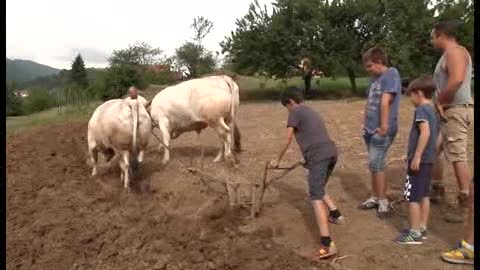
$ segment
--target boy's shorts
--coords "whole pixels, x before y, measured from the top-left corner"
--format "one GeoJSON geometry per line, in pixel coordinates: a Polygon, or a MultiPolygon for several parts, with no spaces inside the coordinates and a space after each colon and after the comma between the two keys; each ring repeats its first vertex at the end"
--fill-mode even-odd
{"type": "Polygon", "coordinates": [[[374,173],[379,172],[383,172],[385,167],[385,159],[388,151],[393,141],[394,141],[395,135],[391,135],[381,136],[377,133],[373,134],[364,134],[364,140],[367,147],[368,155],[368,162],[369,170],[374,173]]]}
{"type": "Polygon", "coordinates": [[[410,162],[408,162],[408,167],[406,180],[405,184],[404,195],[406,202],[420,202],[424,198],[430,196],[430,187],[432,170],[433,164],[420,164],[419,170],[415,172],[410,169],[410,162]]]}
{"type": "Polygon", "coordinates": [[[310,200],[322,200],[325,194],[325,185],[327,184],[329,176],[330,176],[335,166],[337,161],[337,157],[332,157],[332,158],[319,161],[313,164],[309,164],[308,169],[309,171],[308,176],[309,194],[310,200]]]}

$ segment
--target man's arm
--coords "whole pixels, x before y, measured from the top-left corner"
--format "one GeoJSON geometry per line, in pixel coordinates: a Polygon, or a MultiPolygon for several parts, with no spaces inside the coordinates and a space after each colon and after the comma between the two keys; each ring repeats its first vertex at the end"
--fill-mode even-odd
{"type": "Polygon", "coordinates": [[[378,130],[377,131],[379,135],[384,136],[387,134],[388,130],[389,116],[390,112],[391,104],[393,100],[393,95],[395,94],[389,93],[383,93],[381,97],[381,106],[380,114],[381,112],[380,119],[380,126],[378,130]]]}
{"type": "Polygon", "coordinates": [[[446,55],[447,66],[446,67],[448,74],[448,79],[447,84],[445,88],[440,90],[438,97],[438,103],[441,105],[447,104],[451,102],[456,92],[463,82],[465,78],[467,64],[467,60],[468,61],[463,48],[454,48],[449,51],[446,55]]]}

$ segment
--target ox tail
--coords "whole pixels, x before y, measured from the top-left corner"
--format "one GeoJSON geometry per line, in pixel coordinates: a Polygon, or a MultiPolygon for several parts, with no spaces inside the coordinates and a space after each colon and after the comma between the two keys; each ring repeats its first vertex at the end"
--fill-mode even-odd
{"type": "Polygon", "coordinates": [[[230,131],[233,148],[233,151],[237,153],[241,152],[240,132],[236,123],[236,105],[235,105],[239,99],[239,89],[237,84],[230,77],[226,76],[225,80],[226,80],[227,84],[229,87],[231,94],[231,116],[230,131]]]}
{"type": "Polygon", "coordinates": [[[134,177],[137,173],[138,169],[138,161],[137,157],[138,153],[138,139],[137,137],[138,133],[139,111],[139,103],[138,99],[134,99],[132,103],[131,104],[133,121],[132,140],[132,154],[130,157],[130,163],[132,170],[133,175],[134,177]]]}

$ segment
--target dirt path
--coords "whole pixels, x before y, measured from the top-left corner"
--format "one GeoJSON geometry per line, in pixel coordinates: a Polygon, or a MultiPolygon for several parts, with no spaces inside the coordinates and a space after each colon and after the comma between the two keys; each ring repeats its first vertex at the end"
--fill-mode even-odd
{"type": "MultiPolygon", "coordinates": [[[[473,269],[447,265],[439,260],[439,253],[459,239],[462,225],[449,224],[440,219],[441,208],[434,207],[430,227],[431,235],[423,246],[400,246],[392,242],[398,231],[406,226],[405,210],[401,207],[395,217],[383,222],[377,219],[374,212],[365,212],[355,209],[359,202],[367,196],[370,184],[366,168],[366,155],[360,133],[362,102],[311,102],[312,106],[320,112],[326,120],[330,135],[339,145],[340,159],[328,189],[348,219],[346,226],[333,226],[333,236],[341,255],[352,255],[344,259],[334,268],[329,261],[320,264],[307,262],[303,257],[318,245],[318,238],[311,208],[306,196],[305,170],[300,167],[268,189],[264,210],[258,219],[251,221],[243,219],[248,213],[244,210],[228,211],[226,200],[209,191],[199,180],[183,170],[181,164],[197,161],[200,154],[199,141],[206,146],[206,170],[214,173],[223,169],[221,165],[211,163],[219,146],[216,135],[208,130],[199,139],[193,134],[184,135],[174,142],[171,163],[166,166],[160,164],[161,156],[154,142],[141,168],[143,180],[135,185],[134,192],[126,195],[120,182],[118,169],[103,168],[101,176],[96,179],[90,178],[86,152],[86,123],[73,123],[38,128],[10,136],[7,142],[7,269],[247,269],[251,270],[282,269],[448,269],[473,269]]],[[[278,103],[265,104],[245,104],[241,106],[239,124],[242,134],[244,152],[241,156],[240,168],[234,172],[246,178],[253,179],[260,178],[264,161],[274,157],[285,134],[286,112],[278,103]]],[[[393,160],[405,154],[407,134],[411,118],[411,109],[407,100],[403,100],[400,119],[401,127],[389,158],[393,160]]],[[[389,165],[388,175],[394,191],[403,185],[404,175],[401,162],[394,161],[389,165]]],[[[287,161],[293,162],[299,158],[298,150],[292,149],[286,156],[287,161]]],[[[454,188],[454,179],[449,169],[449,185],[454,188]]],[[[473,140],[470,140],[470,148],[473,152],[473,140]]]]}

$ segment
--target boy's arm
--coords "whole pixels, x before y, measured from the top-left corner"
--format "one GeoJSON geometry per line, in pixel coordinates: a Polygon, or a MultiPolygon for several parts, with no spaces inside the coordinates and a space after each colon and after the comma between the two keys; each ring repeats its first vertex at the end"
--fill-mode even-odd
{"type": "Polygon", "coordinates": [[[391,104],[393,100],[393,94],[389,93],[383,93],[381,97],[381,105],[380,126],[377,130],[377,133],[382,136],[386,136],[388,131],[389,126],[388,126],[390,110],[391,104]]]}
{"type": "Polygon", "coordinates": [[[278,167],[280,162],[283,157],[285,153],[289,147],[293,139],[294,135],[294,128],[292,127],[288,127],[287,132],[287,141],[286,145],[282,149],[278,156],[277,160],[272,161],[270,165],[272,166],[270,167],[278,167]]]}
{"type": "Polygon", "coordinates": [[[412,162],[411,167],[412,170],[416,171],[420,168],[419,167],[421,160],[422,155],[425,149],[429,139],[430,135],[429,123],[425,120],[421,121],[417,121],[417,123],[420,133],[415,151],[412,162]]]}

